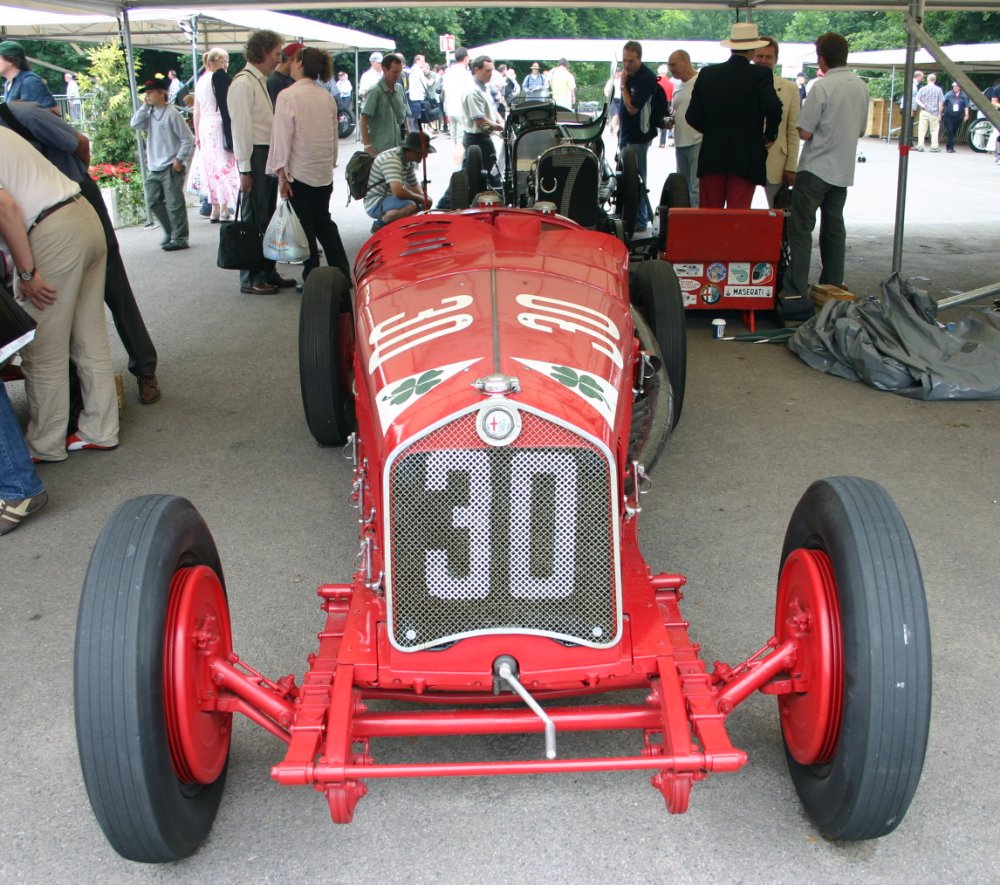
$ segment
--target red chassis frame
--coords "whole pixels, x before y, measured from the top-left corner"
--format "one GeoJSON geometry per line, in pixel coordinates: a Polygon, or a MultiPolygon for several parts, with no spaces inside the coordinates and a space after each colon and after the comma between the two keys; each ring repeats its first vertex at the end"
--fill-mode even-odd
{"type": "MultiPolygon", "coordinates": [[[[455,705],[499,705],[517,697],[497,697],[482,688],[482,670],[464,673],[456,660],[468,661],[462,642],[444,651],[405,654],[410,674],[381,664],[379,654],[392,654],[385,630],[385,603],[358,574],[353,585],[322,585],[318,590],[327,619],[301,688],[290,675],[274,683],[244,664],[231,650],[225,617],[212,606],[196,606],[175,633],[178,648],[198,649],[172,670],[186,672],[175,694],[188,693],[197,684],[198,705],[174,720],[170,745],[185,748],[188,770],[194,763],[210,767],[213,748],[198,740],[203,714],[242,713],[289,745],[284,759],[272,768],[272,777],[282,784],[311,786],[326,793],[334,822],[348,824],[370,778],[534,774],[643,769],[654,772],[651,782],[663,794],[670,813],[686,812],[692,784],[712,772],[738,771],[747,761],[746,753],[732,746],[724,727],[725,717],[743,700],[758,690],[772,695],[806,691],[809,681],[793,670],[802,643],[810,636],[808,615],[794,627],[796,635],[770,639],[760,651],[735,668],[718,663],[709,675],[678,608],[686,578],[678,574],[651,575],[638,551],[635,519],[626,522],[623,540],[624,630],[621,643],[608,650],[577,649],[591,660],[583,666],[566,667],[566,648],[538,636],[492,636],[463,641],[476,643],[476,657],[490,660],[505,653],[537,665],[520,671],[525,686],[537,681],[564,686],[533,694],[538,702],[630,688],[647,690],[644,703],[553,707],[547,711],[559,731],[642,729],[645,741],[638,755],[615,757],[379,765],[369,755],[370,738],[543,732],[544,724],[529,708],[454,710],[455,705]],[[389,700],[448,705],[446,710],[370,712],[365,700],[389,700]],[[451,691],[425,691],[426,680],[436,682],[438,674],[451,691]],[[413,685],[413,690],[384,688],[404,681],[413,685]]],[[[204,577],[205,566],[179,572],[177,581],[195,582],[204,577]]],[[[813,673],[813,679],[829,682],[829,673],[813,673]]]]}

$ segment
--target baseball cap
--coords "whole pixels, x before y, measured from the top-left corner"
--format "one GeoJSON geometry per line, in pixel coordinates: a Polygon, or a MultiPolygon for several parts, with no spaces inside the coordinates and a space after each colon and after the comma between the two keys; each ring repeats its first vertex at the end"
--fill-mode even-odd
{"type": "Polygon", "coordinates": [[[369,58],[369,62],[374,63],[381,63],[383,59],[382,53],[377,51],[370,54],[369,58]]]}
{"type": "Polygon", "coordinates": [[[293,58],[298,51],[305,48],[305,44],[298,42],[294,42],[285,46],[282,51],[283,58],[289,59],[293,58]]]}
{"type": "Polygon", "coordinates": [[[165,92],[169,92],[169,87],[165,79],[152,79],[146,81],[138,91],[141,95],[151,91],[160,90],[165,92]]]}

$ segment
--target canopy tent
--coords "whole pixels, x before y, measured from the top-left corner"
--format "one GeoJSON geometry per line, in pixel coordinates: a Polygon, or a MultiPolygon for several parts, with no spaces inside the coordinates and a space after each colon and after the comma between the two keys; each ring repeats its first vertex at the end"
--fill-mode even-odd
{"type": "MultiPolygon", "coordinates": [[[[987,43],[983,44],[956,44],[942,47],[949,59],[962,70],[966,72],[1000,72],[1000,43],[987,43]]],[[[903,67],[906,62],[906,49],[892,49],[849,53],[848,62],[851,67],[864,70],[883,70],[903,67]]],[[[944,68],[926,49],[917,49],[914,61],[915,65],[922,69],[937,71],[944,68]]]]}
{"type": "MultiPolygon", "coordinates": [[[[872,11],[908,11],[911,7],[911,0],[477,0],[474,4],[466,0],[387,0],[386,6],[406,6],[430,8],[452,8],[458,6],[520,7],[542,6],[577,8],[618,8],[625,6],[635,9],[686,9],[735,11],[740,10],[768,11],[797,10],[826,11],[861,10],[872,11]]],[[[155,7],[185,7],[191,0],[19,0],[16,5],[30,9],[69,13],[93,12],[114,15],[121,9],[134,10],[155,7]]],[[[273,9],[329,9],[332,5],[341,8],[372,8],[371,0],[268,0],[267,6],[273,9]]],[[[998,11],[998,0],[923,0],[926,10],[978,11],[998,11]]],[[[247,0],[216,0],[215,7],[247,7],[247,0]]]]}
{"type": "MultiPolygon", "coordinates": [[[[471,56],[485,54],[497,60],[553,62],[561,58],[578,62],[601,62],[620,61],[623,46],[627,38],[617,39],[512,39],[468,49],[471,56]]],[[[654,68],[661,63],[665,63],[671,53],[677,50],[685,50],[696,65],[724,62],[730,55],[730,50],[721,46],[718,41],[642,40],[643,62],[654,68]]],[[[812,43],[782,43],[779,48],[779,58],[785,76],[793,76],[800,71],[803,58],[810,56],[815,65],[815,49],[812,43]]]]}
{"type": "MultiPolygon", "coordinates": [[[[257,29],[269,29],[281,34],[286,42],[300,41],[328,51],[375,50],[391,51],[396,43],[388,38],[284,13],[253,9],[196,8],[188,4],[183,6],[174,4],[132,11],[128,15],[132,46],[184,53],[191,51],[192,40],[190,22],[196,15],[197,42],[204,50],[215,45],[230,51],[242,51],[248,32],[257,29]]],[[[0,5],[0,33],[11,39],[45,39],[99,43],[119,40],[121,36],[117,14],[70,15],[23,8],[24,2],[11,6],[0,5]]],[[[94,5],[87,2],[79,2],[77,8],[94,5]]]]}

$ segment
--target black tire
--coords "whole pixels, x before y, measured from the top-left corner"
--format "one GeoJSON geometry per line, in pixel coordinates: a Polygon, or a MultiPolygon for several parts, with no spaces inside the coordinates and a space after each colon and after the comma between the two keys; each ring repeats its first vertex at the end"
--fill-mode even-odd
{"type": "Polygon", "coordinates": [[[470,208],[470,198],[468,178],[462,171],[457,171],[451,174],[449,187],[450,203],[450,208],[454,210],[463,210],[470,208]]]}
{"type": "Polygon", "coordinates": [[[630,292],[633,303],[639,307],[655,336],[660,349],[673,392],[673,409],[671,429],[677,428],[685,399],[687,354],[686,331],[686,322],[680,286],[672,267],[668,263],[657,260],[641,262],[630,268],[630,292]]]}
{"type": "Polygon", "coordinates": [[[661,191],[659,206],[659,216],[658,245],[660,253],[665,251],[668,226],[668,209],[673,208],[690,208],[690,194],[687,180],[683,174],[675,172],[668,174],[661,191]]]}
{"type": "Polygon", "coordinates": [[[350,374],[353,356],[353,334],[349,285],[342,272],[338,268],[322,267],[313,270],[305,281],[300,312],[299,345],[300,386],[307,423],[311,434],[321,446],[343,445],[355,428],[354,400],[351,393],[350,374]]]}
{"type": "Polygon", "coordinates": [[[354,112],[345,108],[338,111],[338,138],[343,139],[347,138],[355,131],[356,123],[354,112]]]}
{"type": "Polygon", "coordinates": [[[782,568],[791,553],[800,548],[823,551],[829,559],[839,610],[839,642],[842,652],[842,697],[840,721],[828,759],[803,765],[786,749],[791,777],[807,814],[827,839],[850,841],[877,838],[894,830],[906,813],[920,777],[928,737],[931,697],[931,654],[929,620],[919,564],[905,523],[887,492],[876,483],[855,477],[836,477],[814,482],[798,503],[788,525],[782,556],[782,568]]]}
{"type": "Polygon", "coordinates": [[[975,121],[969,125],[966,136],[968,144],[975,152],[982,153],[987,152],[989,139],[993,130],[993,126],[987,119],[983,118],[975,121]]]}
{"type": "Polygon", "coordinates": [[[477,145],[471,145],[466,149],[465,168],[468,184],[469,197],[473,198],[484,189],[483,174],[483,156],[481,147],[477,145]]]}
{"type": "Polygon", "coordinates": [[[654,334],[637,309],[633,307],[631,311],[636,336],[639,340],[641,349],[652,356],[654,372],[644,379],[641,386],[642,392],[634,398],[628,454],[629,462],[634,460],[644,465],[647,472],[652,470],[666,447],[671,432],[673,413],[673,396],[671,383],[663,363],[662,355],[654,334]]]}
{"type": "Polygon", "coordinates": [[[635,231],[636,216],[640,194],[640,181],[637,158],[633,149],[627,147],[621,151],[621,170],[616,189],[616,210],[624,228],[626,244],[630,242],[635,231]]]}
{"type": "Polygon", "coordinates": [[[75,646],[74,691],[77,739],[84,781],[96,818],[113,848],[126,859],[144,862],[168,862],[190,856],[209,834],[224,790],[228,759],[216,781],[208,784],[183,783],[172,764],[164,710],[164,661],[165,629],[172,579],[179,568],[203,564],[214,571],[224,589],[222,570],[214,542],[201,516],[186,499],[155,495],[131,499],[118,506],[98,538],[86,573],[78,614],[75,646]]]}

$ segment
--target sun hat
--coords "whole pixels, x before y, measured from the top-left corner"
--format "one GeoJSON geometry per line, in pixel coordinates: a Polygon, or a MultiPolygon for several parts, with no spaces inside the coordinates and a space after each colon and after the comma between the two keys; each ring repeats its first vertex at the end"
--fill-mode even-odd
{"type": "Polygon", "coordinates": [[[425,133],[415,132],[409,132],[405,137],[402,144],[403,149],[416,153],[435,153],[436,149],[430,144],[430,140],[425,133]]]}
{"type": "Polygon", "coordinates": [[[760,38],[756,23],[749,22],[737,22],[732,25],[729,39],[720,41],[721,46],[740,51],[754,50],[768,45],[767,41],[760,38]]]}

